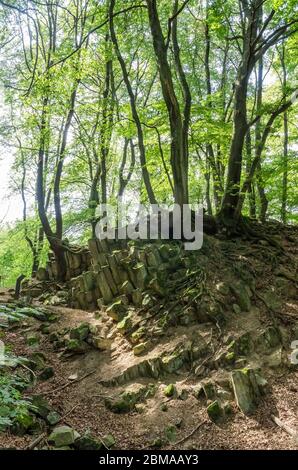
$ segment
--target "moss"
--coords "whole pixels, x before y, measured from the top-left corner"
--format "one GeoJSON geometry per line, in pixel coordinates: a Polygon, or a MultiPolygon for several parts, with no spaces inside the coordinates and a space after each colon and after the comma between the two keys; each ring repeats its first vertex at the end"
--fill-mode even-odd
{"type": "Polygon", "coordinates": [[[232,340],[227,347],[227,350],[230,351],[234,351],[236,347],[236,343],[235,340],[232,340]]]}
{"type": "Polygon", "coordinates": [[[171,443],[175,442],[176,438],[176,427],[174,425],[170,425],[166,427],[164,431],[165,435],[167,441],[171,443]]]}
{"type": "Polygon", "coordinates": [[[117,324],[117,329],[118,329],[120,333],[124,334],[125,332],[131,328],[132,324],[130,315],[128,315],[121,321],[117,324]]]}
{"type": "Polygon", "coordinates": [[[234,362],[235,360],[235,353],[233,352],[228,352],[225,357],[226,362],[230,364],[234,362]]]}
{"type": "Polygon", "coordinates": [[[217,400],[214,400],[207,408],[207,412],[210,419],[215,422],[221,419],[223,414],[222,408],[217,400]]]}
{"type": "Polygon", "coordinates": [[[86,339],[89,333],[89,324],[87,323],[81,323],[81,324],[74,328],[70,330],[70,334],[69,334],[71,339],[75,339],[81,341],[82,341],[86,339]]]}
{"type": "Polygon", "coordinates": [[[142,354],[147,350],[150,343],[148,341],[146,342],[140,343],[133,348],[133,352],[135,356],[138,356],[142,354]]]}
{"type": "Polygon", "coordinates": [[[155,438],[157,439],[153,440],[150,446],[154,448],[161,448],[163,446],[163,442],[161,438],[155,438]]]}
{"type": "Polygon", "coordinates": [[[176,392],[176,388],[175,388],[174,384],[170,384],[165,388],[164,393],[164,394],[166,397],[170,397],[174,396],[175,392],[176,392]]]}
{"type": "Polygon", "coordinates": [[[116,443],[116,441],[114,437],[110,432],[109,434],[105,435],[102,440],[103,440],[104,443],[106,447],[110,448],[114,446],[116,443]]]}
{"type": "Polygon", "coordinates": [[[132,342],[135,343],[136,343],[145,335],[146,331],[145,327],[140,327],[139,329],[132,333],[131,338],[132,342]]]}

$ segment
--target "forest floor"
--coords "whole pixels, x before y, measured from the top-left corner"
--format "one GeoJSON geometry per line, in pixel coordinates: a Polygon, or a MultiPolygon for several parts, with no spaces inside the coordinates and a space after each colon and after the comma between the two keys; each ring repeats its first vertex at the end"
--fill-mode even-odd
{"type": "MultiPolygon", "coordinates": [[[[24,393],[26,397],[43,394],[52,409],[60,414],[60,423],[69,426],[83,435],[87,430],[96,438],[102,441],[107,434],[112,434],[115,441],[114,447],[120,449],[145,449],[158,447],[168,449],[298,449],[298,441],[273,421],[272,416],[277,417],[293,430],[297,430],[298,406],[298,368],[290,364],[291,342],[298,337],[297,266],[297,231],[292,231],[291,235],[283,234],[281,240],[284,252],[279,254],[265,242],[216,242],[222,254],[206,261],[209,268],[208,285],[214,299],[220,289],[224,323],[202,321],[171,325],[159,336],[154,336],[153,318],[146,325],[150,346],[140,355],[134,355],[132,340],[121,332],[105,311],[97,313],[57,306],[46,308],[57,317],[49,326],[45,334],[41,334],[41,321],[29,318],[16,327],[4,329],[1,333],[1,339],[10,346],[16,356],[30,357],[36,351],[43,352],[47,365],[53,368],[54,376],[46,381],[34,380],[32,386],[24,393]],[[246,415],[237,407],[230,384],[231,372],[244,366],[258,370],[266,382],[265,393],[260,397],[253,413],[246,415]],[[86,350],[78,354],[68,354],[65,349],[53,348],[53,334],[65,334],[87,321],[93,330],[100,330],[107,339],[110,346],[98,349],[86,344],[86,350]],[[235,304],[236,300],[230,292],[218,287],[218,282],[236,283],[235,272],[231,267],[232,258],[235,264],[248,262],[255,282],[254,289],[249,289],[249,306],[241,311],[235,304]],[[224,419],[211,420],[206,408],[215,398],[229,404],[229,411],[224,419]],[[231,341],[248,346],[231,363],[225,362],[227,346],[231,341]],[[260,341],[272,325],[280,331],[280,344],[263,345],[260,341]],[[126,412],[115,412],[115,405],[124,392],[137,399],[126,412]],[[168,365],[163,373],[149,374],[143,371],[158,360],[168,365]],[[185,359],[184,351],[195,346],[202,349],[191,361],[185,359]],[[201,393],[200,386],[207,381],[216,391],[201,393]],[[28,336],[31,332],[38,336],[38,344],[28,345],[28,336]],[[166,387],[174,385],[174,394],[166,393],[166,387]],[[169,368],[170,358],[174,365],[169,368]]],[[[0,434],[0,447],[24,449],[37,437],[31,434],[16,436],[9,430],[0,434]]],[[[0,304],[7,305],[12,301],[11,292],[1,289],[0,304]]],[[[47,448],[49,429],[44,426],[45,436],[36,447],[47,448]]],[[[243,301],[243,291],[237,300],[243,301]]],[[[34,308],[42,307],[37,303],[34,308]]]]}

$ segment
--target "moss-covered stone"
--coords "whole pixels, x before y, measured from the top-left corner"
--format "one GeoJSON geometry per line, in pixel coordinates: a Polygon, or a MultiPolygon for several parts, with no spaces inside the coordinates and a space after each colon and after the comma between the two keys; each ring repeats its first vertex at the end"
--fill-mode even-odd
{"type": "Polygon", "coordinates": [[[106,398],[105,403],[106,407],[115,413],[126,413],[133,410],[136,403],[146,396],[147,387],[141,384],[134,384],[126,388],[126,390],[115,397],[110,398],[106,398]]]}
{"type": "Polygon", "coordinates": [[[41,395],[34,395],[31,400],[33,412],[45,419],[51,410],[51,407],[46,399],[41,395]]]}
{"type": "Polygon", "coordinates": [[[143,354],[143,353],[147,351],[150,343],[151,342],[147,341],[145,342],[137,344],[139,345],[134,346],[133,351],[134,355],[138,356],[143,354]]]}
{"type": "Polygon", "coordinates": [[[187,356],[185,352],[181,351],[168,356],[163,357],[162,360],[163,369],[168,373],[171,373],[176,371],[182,367],[187,361],[187,356]]]}
{"type": "Polygon", "coordinates": [[[150,447],[157,448],[159,449],[160,448],[163,446],[163,442],[161,438],[157,437],[159,438],[154,439],[150,445],[150,447]]]}
{"type": "Polygon", "coordinates": [[[82,341],[86,339],[89,333],[90,329],[90,327],[88,323],[84,322],[85,323],[82,323],[78,326],[70,330],[70,338],[73,339],[77,340],[82,341]]]}
{"type": "Polygon", "coordinates": [[[238,305],[240,306],[241,310],[245,311],[249,311],[251,307],[250,293],[249,292],[246,285],[241,281],[238,281],[233,284],[230,285],[230,288],[234,295],[237,300],[238,305]]]}
{"type": "Polygon", "coordinates": [[[100,450],[104,447],[103,446],[102,442],[93,437],[89,432],[86,432],[86,433],[75,440],[74,445],[75,449],[80,450],[85,450],[87,451],[92,450],[96,451],[100,450]]]}
{"type": "Polygon", "coordinates": [[[249,414],[253,412],[255,408],[258,403],[260,396],[260,392],[255,375],[254,370],[250,368],[243,368],[245,369],[237,370],[233,371],[231,377],[233,389],[237,405],[241,411],[245,414],[249,414]]]}
{"type": "Polygon", "coordinates": [[[87,344],[84,342],[77,339],[71,339],[67,341],[66,342],[66,351],[69,352],[80,354],[82,354],[86,352],[87,348],[87,344]]]}
{"type": "Polygon", "coordinates": [[[48,439],[50,443],[54,443],[55,446],[60,448],[60,447],[72,445],[75,441],[75,432],[71,427],[67,426],[59,426],[54,429],[50,435],[48,439]]]}
{"type": "Polygon", "coordinates": [[[167,412],[168,410],[168,405],[166,403],[162,403],[160,406],[160,410],[163,412],[167,412]]]}
{"type": "Polygon", "coordinates": [[[166,427],[164,431],[166,441],[170,443],[174,443],[176,439],[176,437],[177,431],[175,426],[174,425],[170,425],[166,427]]]}
{"type": "Polygon", "coordinates": [[[202,385],[203,391],[207,399],[212,399],[214,398],[216,394],[215,385],[211,380],[207,380],[209,381],[202,382],[202,385]]]}
{"type": "Polygon", "coordinates": [[[116,441],[114,437],[110,432],[109,434],[105,435],[102,439],[106,447],[111,448],[116,445],[116,441]]]}
{"type": "Polygon", "coordinates": [[[117,328],[118,330],[121,334],[125,334],[132,326],[132,322],[131,315],[129,314],[121,321],[117,324],[117,328]]]}
{"type": "Polygon", "coordinates": [[[175,385],[171,383],[171,384],[168,385],[164,390],[164,395],[167,397],[173,397],[175,395],[176,389],[175,385]]]}
{"type": "Polygon", "coordinates": [[[49,425],[54,426],[60,422],[61,418],[60,414],[55,411],[51,411],[46,417],[46,421],[47,421],[49,425]]]}
{"type": "Polygon", "coordinates": [[[216,400],[209,404],[207,408],[207,413],[209,417],[212,421],[217,422],[221,419],[223,415],[223,411],[218,400],[216,400]]]}
{"type": "Polygon", "coordinates": [[[39,343],[40,339],[39,335],[37,333],[31,332],[26,335],[26,344],[29,346],[33,347],[37,347],[39,343]]]}
{"type": "Polygon", "coordinates": [[[134,332],[132,334],[130,338],[131,338],[131,342],[134,344],[138,342],[140,339],[144,337],[146,332],[146,328],[144,327],[140,327],[134,332]]]}
{"type": "Polygon", "coordinates": [[[119,322],[123,319],[127,311],[127,306],[128,305],[124,304],[123,300],[119,298],[118,300],[117,300],[109,306],[107,307],[106,311],[107,315],[113,319],[114,321],[119,322]]]}
{"type": "Polygon", "coordinates": [[[35,351],[28,356],[28,358],[30,362],[31,363],[29,367],[33,370],[35,371],[44,369],[46,361],[46,357],[44,353],[35,351]]]}
{"type": "Polygon", "coordinates": [[[281,337],[280,333],[278,329],[272,326],[270,326],[267,328],[258,335],[255,341],[256,347],[257,347],[259,351],[264,351],[265,353],[278,346],[281,344],[281,337]]]}
{"type": "Polygon", "coordinates": [[[101,351],[109,350],[111,347],[112,340],[108,338],[106,338],[99,336],[93,336],[91,340],[92,345],[97,349],[98,349],[101,351]]]}
{"type": "Polygon", "coordinates": [[[227,364],[233,364],[235,361],[236,357],[235,353],[231,351],[232,352],[228,352],[225,356],[225,360],[227,364]]]}

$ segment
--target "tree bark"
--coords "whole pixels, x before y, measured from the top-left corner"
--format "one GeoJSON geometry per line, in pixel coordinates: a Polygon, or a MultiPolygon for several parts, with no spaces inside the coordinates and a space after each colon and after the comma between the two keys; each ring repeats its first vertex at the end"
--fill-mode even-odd
{"type": "Polygon", "coordinates": [[[148,14],[150,27],[155,54],[157,62],[162,91],[168,112],[171,135],[171,165],[173,174],[174,190],[174,201],[181,206],[188,203],[188,153],[185,148],[186,138],[183,133],[184,129],[183,121],[179,104],[175,91],[172,75],[167,56],[167,48],[162,31],[157,9],[156,0],[147,0],[148,14]]]}
{"type": "Polygon", "coordinates": [[[140,158],[143,179],[148,196],[150,204],[157,204],[153,189],[151,183],[150,176],[147,168],[146,153],[144,142],[144,138],[142,126],[137,109],[136,101],[129,77],[125,61],[122,56],[119,46],[114,26],[114,17],[113,19],[114,12],[115,0],[110,0],[109,16],[109,20],[111,40],[114,45],[115,52],[121,68],[124,82],[129,96],[131,109],[134,122],[135,122],[137,130],[140,158]]]}

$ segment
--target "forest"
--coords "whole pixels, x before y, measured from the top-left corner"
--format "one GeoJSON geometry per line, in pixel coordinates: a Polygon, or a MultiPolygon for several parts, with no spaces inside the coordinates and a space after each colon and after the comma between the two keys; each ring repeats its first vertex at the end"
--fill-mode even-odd
{"type": "Polygon", "coordinates": [[[298,0],[0,0],[0,388],[0,447],[20,449],[184,449],[296,449],[297,434],[298,293],[297,289],[298,193],[298,0]],[[125,223],[140,223],[138,207],[167,207],[172,217],[173,206],[203,208],[203,247],[197,251],[185,251],[182,239],[154,240],[99,240],[97,231],[101,208],[108,204],[115,208],[114,226],[119,228],[121,206],[126,205],[129,216],[125,223]],[[247,436],[237,434],[244,414],[247,436]],[[94,395],[98,414],[89,411],[94,395]]]}

